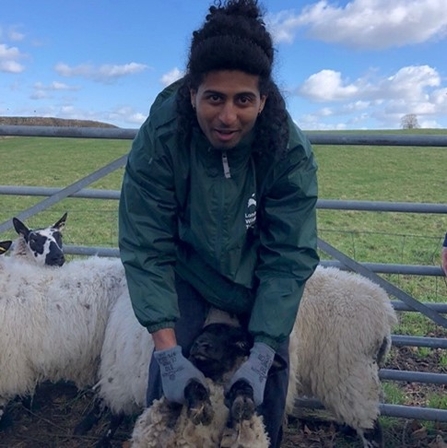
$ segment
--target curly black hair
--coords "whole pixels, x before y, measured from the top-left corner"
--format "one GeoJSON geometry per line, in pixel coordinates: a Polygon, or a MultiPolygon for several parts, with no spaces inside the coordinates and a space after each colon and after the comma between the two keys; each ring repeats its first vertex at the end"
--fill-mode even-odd
{"type": "Polygon", "coordinates": [[[210,7],[204,23],[201,28],[193,32],[186,73],[177,94],[178,128],[179,144],[189,145],[193,128],[198,126],[197,118],[190,101],[190,88],[197,90],[207,73],[214,70],[239,70],[259,77],[259,87],[261,95],[268,95],[262,114],[256,120],[254,150],[261,154],[286,151],[289,134],[287,122],[287,114],[284,99],[278,87],[272,78],[272,74],[275,52],[271,36],[267,30],[263,18],[263,14],[257,0],[228,0],[225,2],[219,1],[210,7]]]}

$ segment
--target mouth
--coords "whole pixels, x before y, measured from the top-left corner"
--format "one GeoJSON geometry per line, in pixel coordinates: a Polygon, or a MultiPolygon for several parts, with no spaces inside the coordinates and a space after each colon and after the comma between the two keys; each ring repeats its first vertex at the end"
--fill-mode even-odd
{"type": "Polygon", "coordinates": [[[214,131],[218,139],[222,141],[228,141],[232,139],[239,132],[236,130],[216,129],[214,131]]]}
{"type": "Polygon", "coordinates": [[[207,356],[199,354],[195,354],[193,355],[192,356],[192,357],[194,360],[203,361],[207,360],[208,358],[207,356]]]}

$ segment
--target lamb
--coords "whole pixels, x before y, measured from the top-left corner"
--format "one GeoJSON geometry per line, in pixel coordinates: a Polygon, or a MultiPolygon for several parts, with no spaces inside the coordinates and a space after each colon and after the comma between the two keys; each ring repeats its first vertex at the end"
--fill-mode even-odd
{"type": "Polygon", "coordinates": [[[155,448],[198,447],[209,448],[228,447],[261,448],[269,446],[269,440],[261,417],[254,413],[255,408],[252,397],[245,389],[236,390],[237,382],[230,392],[234,394],[230,399],[229,409],[225,406],[223,386],[248,355],[252,342],[247,333],[242,328],[220,323],[208,324],[195,341],[190,352],[190,359],[206,376],[209,393],[199,382],[193,381],[185,388],[186,405],[182,406],[168,402],[164,397],[157,401],[138,418],[132,434],[131,448],[155,448]]]}
{"type": "Polygon", "coordinates": [[[313,275],[307,282],[300,306],[295,326],[291,334],[289,351],[291,371],[287,401],[287,412],[291,415],[295,399],[300,396],[317,397],[324,405],[326,409],[331,411],[339,422],[347,424],[356,430],[366,448],[384,447],[381,431],[378,419],[380,398],[382,391],[378,375],[379,369],[391,346],[391,329],[397,322],[397,318],[388,296],[383,289],[366,278],[357,274],[342,271],[338,269],[318,267],[313,275]]]}
{"type": "Polygon", "coordinates": [[[13,224],[16,231],[19,236],[13,243],[11,256],[23,258],[22,260],[33,261],[37,264],[51,266],[62,266],[65,262],[65,258],[62,247],[62,231],[66,222],[67,212],[55,223],[45,228],[30,229],[21,221],[15,217],[13,219],[13,224]]]}
{"type": "Polygon", "coordinates": [[[0,418],[7,402],[13,397],[32,394],[39,382],[47,380],[54,382],[61,380],[72,381],[81,389],[92,385],[97,381],[99,360],[109,313],[118,297],[127,289],[121,260],[95,257],[81,260],[75,260],[60,267],[42,266],[24,262],[18,257],[3,257],[0,272],[0,418]]]}

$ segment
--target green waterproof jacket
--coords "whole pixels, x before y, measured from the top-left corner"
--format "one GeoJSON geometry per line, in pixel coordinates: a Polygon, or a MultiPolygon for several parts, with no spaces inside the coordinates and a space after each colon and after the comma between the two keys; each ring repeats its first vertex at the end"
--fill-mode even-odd
{"type": "Polygon", "coordinates": [[[174,326],[179,314],[174,279],[175,272],[197,289],[208,302],[222,309],[249,316],[249,330],[257,341],[266,343],[275,349],[291,333],[306,280],[312,275],[319,260],[317,253],[316,211],[317,191],[316,165],[309,141],[290,119],[289,150],[282,156],[272,154],[259,160],[255,157],[250,137],[229,151],[214,150],[199,129],[194,130],[190,147],[179,147],[176,132],[177,126],[175,98],[178,82],[163,90],[154,102],[149,115],[133,142],[124,174],[119,209],[119,237],[120,255],[124,265],[133,307],[139,322],[151,332],[174,326]]]}

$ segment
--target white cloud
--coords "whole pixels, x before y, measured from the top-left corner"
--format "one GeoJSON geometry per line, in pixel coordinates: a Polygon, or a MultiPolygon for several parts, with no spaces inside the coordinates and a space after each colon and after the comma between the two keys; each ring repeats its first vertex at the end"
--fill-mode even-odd
{"type": "MultiPolygon", "coordinates": [[[[406,114],[413,113],[419,117],[421,123],[432,123],[435,116],[447,116],[447,87],[443,87],[441,77],[435,69],[426,65],[404,67],[390,76],[380,78],[373,81],[367,76],[350,81],[344,79],[341,73],[330,70],[323,70],[310,76],[296,91],[297,95],[307,98],[316,103],[323,103],[322,107],[311,116],[323,119],[330,117],[344,116],[350,124],[357,124],[366,120],[367,116],[363,111],[368,110],[368,114],[380,122],[380,127],[399,127],[401,117],[406,114]],[[336,107],[331,106],[335,103],[336,107]]],[[[312,125],[313,121],[305,119],[306,124],[312,125]]]]}
{"type": "Polygon", "coordinates": [[[20,73],[24,71],[24,66],[17,61],[23,57],[23,55],[17,47],[10,47],[5,44],[0,44],[0,72],[13,73],[20,73]]]}
{"type": "Polygon", "coordinates": [[[442,107],[442,109],[446,114],[447,112],[447,87],[445,88],[441,88],[434,91],[430,96],[430,100],[431,100],[433,104],[437,105],[438,107],[442,107]]]}
{"type": "Polygon", "coordinates": [[[38,90],[55,91],[76,91],[80,89],[80,87],[76,86],[71,86],[60,82],[54,81],[48,85],[44,85],[44,84],[40,82],[36,82],[33,87],[38,90]]]}
{"type": "Polygon", "coordinates": [[[71,67],[64,63],[58,63],[55,67],[55,71],[60,75],[66,77],[82,77],[100,82],[108,82],[116,80],[118,78],[139,73],[147,69],[147,65],[131,62],[131,63],[120,65],[109,65],[107,64],[99,66],[95,66],[90,64],[83,64],[71,67]]]}
{"type": "Polygon", "coordinates": [[[0,26],[0,39],[14,41],[21,41],[25,38],[25,34],[18,31],[18,26],[12,26],[4,27],[0,26]]]}
{"type": "Polygon", "coordinates": [[[432,129],[441,128],[443,127],[435,120],[424,120],[420,122],[419,121],[420,128],[432,129]]]}
{"type": "Polygon", "coordinates": [[[436,87],[440,85],[441,79],[437,71],[431,67],[424,65],[419,66],[410,66],[401,68],[397,73],[383,80],[378,87],[384,97],[385,96],[395,98],[405,98],[405,100],[413,100],[420,101],[427,97],[426,89],[430,87],[436,87]]]}
{"type": "Polygon", "coordinates": [[[309,37],[326,42],[337,43],[356,48],[381,49],[420,43],[433,39],[444,39],[447,33],[447,0],[353,0],[342,6],[337,2],[326,0],[321,0],[311,5],[306,7],[299,13],[292,11],[283,11],[275,15],[268,16],[269,27],[276,41],[292,42],[298,30],[305,29],[309,37]]]}
{"type": "Polygon", "coordinates": [[[30,95],[30,99],[34,100],[38,100],[45,99],[49,97],[47,92],[46,91],[37,89],[30,95]]]}
{"type": "Polygon", "coordinates": [[[358,94],[359,90],[357,86],[343,81],[340,72],[326,69],[312,75],[306,80],[304,82],[299,89],[299,94],[310,99],[318,102],[321,101],[330,101],[345,100],[350,98],[354,98],[358,94]]]}
{"type": "Polygon", "coordinates": [[[132,107],[128,106],[122,106],[120,107],[116,107],[112,112],[108,113],[106,117],[106,121],[114,123],[128,123],[131,127],[135,127],[135,125],[140,125],[146,120],[147,116],[139,112],[135,111],[132,107]]]}
{"type": "Polygon", "coordinates": [[[160,82],[165,86],[167,86],[171,84],[182,77],[184,74],[181,70],[176,67],[167,73],[162,76],[160,82]]]}
{"type": "Polygon", "coordinates": [[[14,28],[13,28],[9,30],[8,30],[7,34],[8,38],[12,41],[21,41],[25,38],[25,34],[22,33],[18,31],[14,28]]]}
{"type": "Polygon", "coordinates": [[[322,117],[320,113],[317,112],[313,114],[307,114],[301,117],[297,124],[301,129],[308,130],[347,130],[347,123],[340,123],[335,122],[330,124],[322,122],[322,117]]]}

